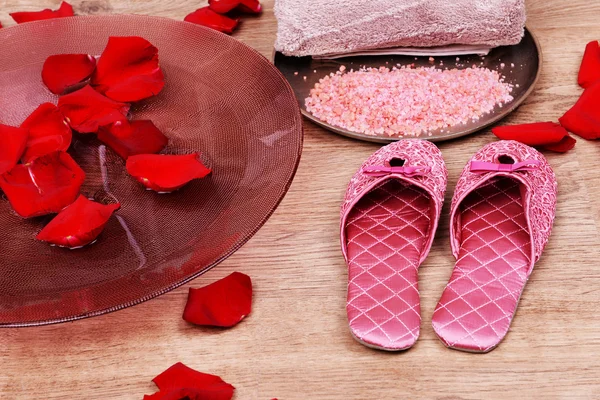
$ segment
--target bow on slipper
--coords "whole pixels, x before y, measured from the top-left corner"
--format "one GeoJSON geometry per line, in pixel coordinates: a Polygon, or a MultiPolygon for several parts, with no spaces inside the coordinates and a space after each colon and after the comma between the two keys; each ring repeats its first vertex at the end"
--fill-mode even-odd
{"type": "Polygon", "coordinates": [[[536,169],[540,166],[540,161],[532,159],[519,162],[512,164],[504,164],[488,162],[478,161],[472,161],[470,165],[470,172],[476,173],[497,172],[506,172],[510,173],[514,172],[531,171],[536,169]]]}
{"type": "Polygon", "coordinates": [[[430,172],[430,168],[423,166],[396,166],[392,167],[384,166],[369,166],[363,168],[362,172],[366,175],[374,177],[380,177],[393,174],[400,174],[409,177],[424,175],[430,172]]]}

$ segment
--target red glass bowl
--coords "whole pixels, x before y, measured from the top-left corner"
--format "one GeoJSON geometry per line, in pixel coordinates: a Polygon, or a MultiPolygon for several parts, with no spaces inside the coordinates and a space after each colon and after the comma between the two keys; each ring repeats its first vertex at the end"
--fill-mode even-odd
{"type": "Polygon", "coordinates": [[[101,145],[93,135],[76,136],[70,152],[88,174],[81,192],[91,197],[114,196],[123,205],[96,243],[79,250],[56,248],[35,240],[35,236],[51,217],[24,220],[13,213],[4,195],[0,201],[0,326],[27,326],[61,322],[98,315],[140,303],[173,289],[198,276],[225,259],[246,242],[267,220],[288,190],[300,159],[303,137],[301,116],[295,96],[287,82],[271,63],[254,50],[226,35],[190,23],[155,17],[118,15],[76,17],[34,22],[0,30],[0,123],[18,125],[42,102],[58,100],[44,86],[41,80],[42,64],[48,56],[61,53],[101,54],[109,36],[142,36],[157,46],[166,81],[165,89],[156,97],[134,105],[132,112],[136,119],[150,119],[171,139],[165,153],[183,154],[201,150],[204,160],[213,170],[212,176],[192,183],[171,195],[148,192],[126,173],[124,163],[115,153],[101,145]]]}

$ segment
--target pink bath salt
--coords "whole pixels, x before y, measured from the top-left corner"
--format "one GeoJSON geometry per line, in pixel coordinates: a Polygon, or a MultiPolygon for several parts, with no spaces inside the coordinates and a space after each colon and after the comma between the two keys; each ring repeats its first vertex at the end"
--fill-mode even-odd
{"type": "Polygon", "coordinates": [[[364,68],[356,71],[327,75],[311,90],[310,95],[305,101],[307,111],[316,117],[330,124],[353,132],[394,137],[415,137],[435,131],[478,120],[485,114],[490,112],[497,106],[512,101],[512,85],[505,83],[497,71],[473,66],[473,68],[444,70],[433,67],[408,68],[364,68]]]}

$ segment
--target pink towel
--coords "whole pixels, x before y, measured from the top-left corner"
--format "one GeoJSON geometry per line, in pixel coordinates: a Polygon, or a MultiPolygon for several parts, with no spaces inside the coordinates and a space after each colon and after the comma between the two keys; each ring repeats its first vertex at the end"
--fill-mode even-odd
{"type": "Polygon", "coordinates": [[[276,0],[275,13],[278,20],[278,32],[275,46],[277,50],[287,55],[299,56],[344,53],[392,47],[430,47],[456,44],[467,45],[481,45],[493,47],[518,44],[523,36],[526,16],[524,0],[276,0]]]}

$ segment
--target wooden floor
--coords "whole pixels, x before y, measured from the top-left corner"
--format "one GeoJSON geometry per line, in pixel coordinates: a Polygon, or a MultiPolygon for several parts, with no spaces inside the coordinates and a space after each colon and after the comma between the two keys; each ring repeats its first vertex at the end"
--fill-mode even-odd
{"type": "MultiPolygon", "coordinates": [[[[448,203],[430,256],[420,270],[420,287],[423,319],[421,337],[414,348],[402,354],[384,354],[355,343],[348,330],[345,311],[346,269],[338,244],[339,207],[348,181],[364,159],[379,147],[339,137],[305,121],[306,142],[303,157],[291,190],[271,219],[241,250],[210,272],[187,285],[146,303],[111,314],[77,322],[37,328],[0,330],[0,399],[140,399],[155,389],[150,379],[179,360],[198,370],[217,374],[237,387],[236,399],[463,399],[600,399],[600,143],[580,140],[574,150],[565,155],[547,154],[558,176],[560,187],[558,211],[552,238],[525,291],[508,336],[498,349],[484,356],[448,350],[437,339],[430,325],[431,314],[453,267],[448,235],[448,203]],[[247,320],[231,330],[221,331],[192,327],[180,319],[189,288],[205,285],[236,270],[251,275],[255,288],[254,311],[247,320]]],[[[575,80],[585,43],[600,38],[600,2],[596,0],[529,0],[529,26],[537,35],[544,51],[543,75],[534,93],[505,123],[557,120],[582,93],[575,80]]],[[[134,13],[181,18],[203,4],[194,1],[128,0],[71,0],[77,13],[134,13]]],[[[273,14],[273,0],[265,0],[263,16],[246,20],[234,36],[270,57],[277,26],[273,14]]],[[[472,154],[495,137],[488,131],[440,145],[450,171],[448,201],[459,174],[472,154]]],[[[8,12],[58,6],[59,0],[1,0],[0,21],[6,26],[12,25],[8,12]]]]}

